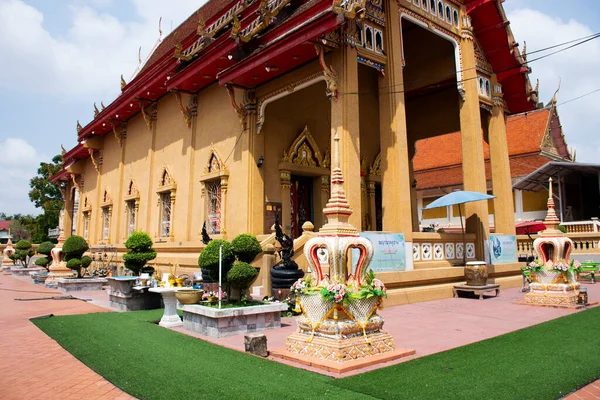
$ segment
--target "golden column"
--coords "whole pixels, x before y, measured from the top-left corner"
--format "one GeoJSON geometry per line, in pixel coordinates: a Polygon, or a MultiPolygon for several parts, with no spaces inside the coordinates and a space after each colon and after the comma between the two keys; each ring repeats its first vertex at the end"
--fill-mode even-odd
{"type": "Polygon", "coordinates": [[[73,220],[74,204],[74,194],[72,190],[73,186],[71,182],[67,181],[64,193],[63,192],[64,208],[64,215],[63,222],[64,238],[66,239],[72,235],[73,220]],[[73,195],[73,198],[70,196],[73,195]]]}
{"type": "Polygon", "coordinates": [[[411,199],[411,186],[406,121],[405,101],[403,79],[402,41],[400,33],[399,5],[394,1],[390,1],[385,4],[388,8],[386,30],[386,51],[388,59],[385,76],[381,81],[380,98],[380,127],[381,171],[383,226],[383,230],[403,233],[407,244],[412,243],[412,235],[413,229],[411,199]]]}
{"type": "MultiPolygon", "coordinates": [[[[483,147],[483,135],[481,122],[473,32],[469,19],[465,17],[466,21],[462,30],[462,39],[460,43],[462,62],[462,82],[459,88],[461,94],[460,107],[460,121],[463,164],[463,190],[487,193],[483,147]]],[[[485,244],[489,237],[488,207],[486,201],[478,201],[464,204],[467,233],[476,233],[475,250],[477,260],[485,260],[485,244]]]]}
{"type": "MultiPolygon", "coordinates": [[[[340,155],[340,166],[345,175],[344,189],[349,202],[356,209],[361,210],[360,141],[359,114],[358,76],[357,54],[356,49],[344,43],[332,53],[332,68],[339,93],[334,93],[331,99],[331,148],[334,148],[334,137],[338,136],[341,144],[340,155]]],[[[349,223],[354,226],[361,227],[361,216],[359,212],[351,215],[349,223]]],[[[330,89],[332,83],[328,82],[328,86],[330,89]]]]}
{"type": "Polygon", "coordinates": [[[280,170],[280,179],[282,211],[281,219],[282,229],[285,233],[290,234],[291,222],[291,195],[290,191],[291,185],[291,172],[286,170],[280,170]]]}
{"type": "Polygon", "coordinates": [[[254,234],[261,234],[270,232],[263,232],[264,228],[265,196],[265,186],[262,165],[261,157],[264,157],[264,145],[265,139],[264,135],[259,134],[257,128],[257,117],[255,91],[249,90],[244,92],[244,99],[242,104],[246,114],[246,128],[247,134],[244,134],[242,139],[243,157],[247,166],[248,179],[247,180],[248,189],[247,232],[254,234]]]}
{"type": "Polygon", "coordinates": [[[512,199],[512,185],[508,150],[506,133],[505,104],[502,95],[502,88],[497,82],[495,73],[492,77],[493,99],[494,105],[492,109],[492,113],[488,121],[488,130],[493,194],[497,197],[494,201],[494,210],[495,232],[500,233],[514,235],[515,231],[514,205],[512,199]]]}

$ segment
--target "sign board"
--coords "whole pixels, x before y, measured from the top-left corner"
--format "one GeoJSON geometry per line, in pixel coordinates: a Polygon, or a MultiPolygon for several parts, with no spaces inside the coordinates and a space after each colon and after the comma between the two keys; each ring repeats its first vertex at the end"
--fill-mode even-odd
{"type": "Polygon", "coordinates": [[[502,235],[490,234],[490,258],[491,264],[496,264],[517,263],[517,241],[515,235],[502,235]]]}
{"type": "MultiPolygon", "coordinates": [[[[399,233],[365,232],[360,232],[360,236],[368,239],[373,244],[374,252],[373,258],[370,264],[370,268],[376,273],[381,272],[398,272],[406,270],[406,256],[404,235],[399,233]]],[[[359,253],[358,249],[353,249],[352,258],[353,274],[355,271],[359,253]]]]}

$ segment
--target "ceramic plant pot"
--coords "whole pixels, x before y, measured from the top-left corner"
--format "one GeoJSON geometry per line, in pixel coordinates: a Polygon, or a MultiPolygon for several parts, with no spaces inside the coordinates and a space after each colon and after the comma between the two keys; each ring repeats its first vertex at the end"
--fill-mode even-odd
{"type": "Polygon", "coordinates": [[[204,291],[199,289],[181,289],[177,290],[175,294],[178,301],[182,304],[196,304],[200,302],[202,298],[204,291]]]}
{"type": "Polygon", "coordinates": [[[476,262],[467,262],[464,271],[465,280],[467,285],[474,286],[485,286],[487,283],[488,274],[486,262],[474,261],[476,262]]]}

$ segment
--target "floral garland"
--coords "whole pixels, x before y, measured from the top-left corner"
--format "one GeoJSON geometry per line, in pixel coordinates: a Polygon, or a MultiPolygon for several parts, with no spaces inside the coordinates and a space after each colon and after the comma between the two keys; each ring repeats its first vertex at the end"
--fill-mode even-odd
{"type": "Polygon", "coordinates": [[[553,270],[564,273],[565,272],[571,272],[575,273],[581,271],[581,263],[576,260],[571,260],[568,262],[563,259],[558,260],[555,264],[552,260],[548,260],[545,264],[539,258],[527,265],[527,269],[536,272],[540,272],[546,270],[553,270]]]}

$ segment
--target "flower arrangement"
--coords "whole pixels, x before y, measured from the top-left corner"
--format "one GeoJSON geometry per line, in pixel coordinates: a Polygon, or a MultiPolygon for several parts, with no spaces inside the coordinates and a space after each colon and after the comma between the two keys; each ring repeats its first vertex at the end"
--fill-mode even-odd
{"type": "Polygon", "coordinates": [[[314,285],[311,274],[298,280],[291,286],[290,291],[290,295],[302,295],[300,294],[308,295],[316,293],[319,291],[319,288],[314,285]]]}
{"type": "Polygon", "coordinates": [[[387,297],[387,290],[385,286],[381,280],[375,278],[375,273],[370,269],[365,278],[365,283],[352,292],[350,296],[355,299],[371,298],[372,296],[387,297]]]}
{"type": "Polygon", "coordinates": [[[581,263],[577,260],[573,260],[567,261],[563,259],[558,260],[556,263],[549,259],[545,264],[540,259],[536,259],[536,260],[528,264],[527,269],[528,269],[534,272],[538,272],[546,270],[553,270],[564,273],[565,272],[580,272],[581,267],[581,263]]]}
{"type": "Polygon", "coordinates": [[[339,282],[336,282],[322,288],[320,292],[324,300],[328,301],[332,301],[336,303],[341,303],[348,299],[348,293],[344,284],[339,282]]]}
{"type": "MultiPolygon", "coordinates": [[[[212,291],[208,292],[205,292],[202,297],[203,300],[206,301],[214,301],[218,300],[218,297],[219,295],[217,291],[214,292],[212,291]]],[[[222,300],[225,300],[227,298],[227,294],[226,292],[222,292],[221,297],[222,300]]]]}

